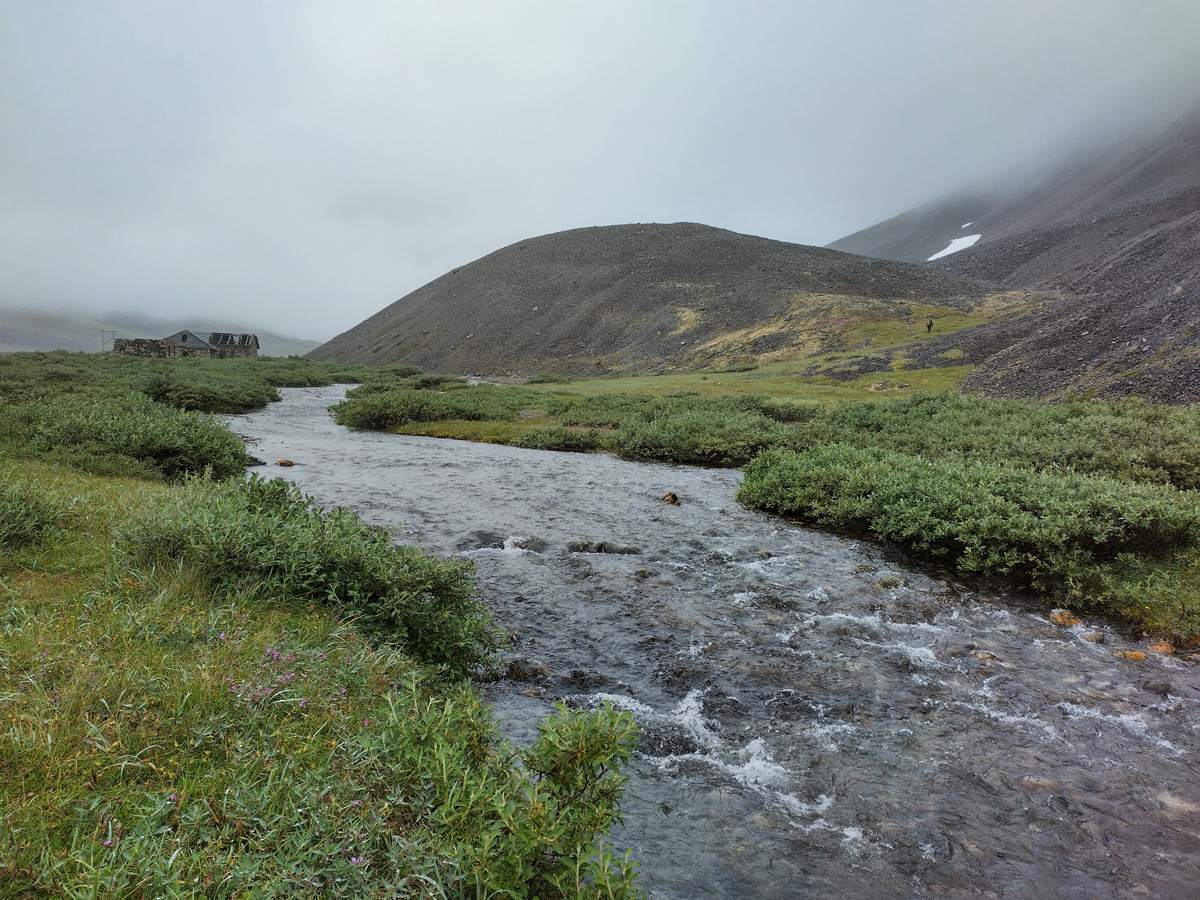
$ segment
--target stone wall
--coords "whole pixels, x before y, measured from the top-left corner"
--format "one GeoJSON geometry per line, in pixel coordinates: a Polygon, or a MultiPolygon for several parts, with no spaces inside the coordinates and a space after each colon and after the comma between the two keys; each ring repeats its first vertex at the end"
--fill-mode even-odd
{"type": "Polygon", "coordinates": [[[215,354],[207,348],[185,348],[171,342],[159,339],[128,339],[118,338],[114,340],[113,353],[119,355],[126,355],[147,358],[210,358],[215,354]]]}
{"type": "Polygon", "coordinates": [[[197,347],[184,347],[167,340],[157,339],[133,339],[115,338],[112,353],[119,355],[125,355],[146,358],[167,359],[190,358],[226,358],[257,359],[258,349],[253,346],[228,347],[217,349],[197,347]]]}

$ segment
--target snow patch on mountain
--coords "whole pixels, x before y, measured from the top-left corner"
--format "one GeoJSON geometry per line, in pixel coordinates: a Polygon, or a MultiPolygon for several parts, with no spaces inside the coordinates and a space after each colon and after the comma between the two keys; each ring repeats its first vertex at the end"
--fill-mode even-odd
{"type": "Polygon", "coordinates": [[[967,248],[975,244],[982,236],[981,234],[975,234],[964,237],[953,239],[947,247],[941,251],[929,257],[926,261],[933,261],[939,259],[967,248]]]}

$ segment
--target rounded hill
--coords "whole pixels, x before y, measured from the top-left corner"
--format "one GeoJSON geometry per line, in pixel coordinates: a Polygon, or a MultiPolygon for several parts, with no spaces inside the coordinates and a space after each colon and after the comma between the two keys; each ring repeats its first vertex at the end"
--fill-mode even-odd
{"type": "Polygon", "coordinates": [[[368,364],[410,363],[432,371],[457,374],[528,375],[541,370],[573,375],[602,372],[645,372],[763,360],[844,349],[848,324],[876,318],[916,323],[938,309],[973,311],[984,305],[995,288],[987,283],[918,265],[868,258],[828,249],[786,243],[691,223],[619,225],[576,229],[523,240],[448,273],[404,297],[308,354],[315,359],[368,364]]]}

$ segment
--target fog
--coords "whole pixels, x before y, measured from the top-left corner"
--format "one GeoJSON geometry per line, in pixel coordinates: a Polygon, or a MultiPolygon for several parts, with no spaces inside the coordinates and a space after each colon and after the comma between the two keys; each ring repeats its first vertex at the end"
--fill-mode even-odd
{"type": "Polygon", "coordinates": [[[598,224],[693,221],[791,242],[824,244],[940,195],[1090,142],[1154,129],[1200,100],[1200,5],[1193,0],[1130,3],[1081,0],[1022,2],[600,2],[125,2],[0,0],[0,307],[136,310],[171,318],[223,316],[305,338],[327,339],[455,266],[532,235],[598,224]]]}

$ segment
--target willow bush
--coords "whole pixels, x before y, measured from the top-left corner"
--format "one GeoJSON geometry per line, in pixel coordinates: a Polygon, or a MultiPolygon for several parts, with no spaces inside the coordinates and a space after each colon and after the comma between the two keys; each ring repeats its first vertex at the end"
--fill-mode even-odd
{"type": "Polygon", "coordinates": [[[834,444],[799,451],[767,451],[748,464],[738,498],[749,505],[824,526],[876,535],[922,557],[938,560],[970,574],[1014,576],[1035,588],[1045,590],[1095,589],[1103,580],[1105,565],[1125,554],[1159,555],[1200,542],[1200,495],[1166,485],[1130,483],[1093,475],[1043,472],[996,464],[926,459],[893,451],[834,444]]]}
{"type": "Polygon", "coordinates": [[[489,617],[475,596],[470,562],[438,557],[413,546],[395,545],[387,529],[366,524],[350,508],[321,509],[293,485],[252,475],[248,480],[217,484],[202,480],[190,480],[181,496],[154,516],[127,529],[122,535],[131,566],[142,567],[174,563],[201,574],[214,588],[227,592],[245,590],[249,584],[264,594],[332,606],[431,665],[465,675],[487,661],[495,641],[489,617]]]}

